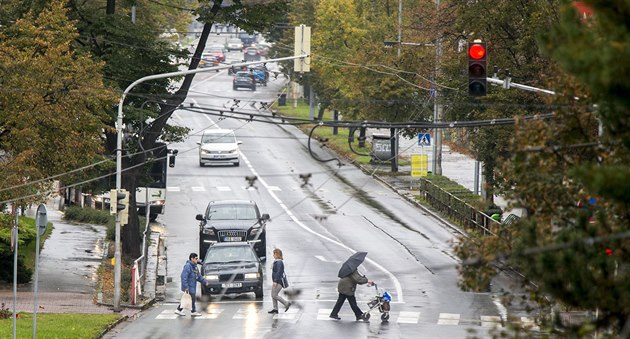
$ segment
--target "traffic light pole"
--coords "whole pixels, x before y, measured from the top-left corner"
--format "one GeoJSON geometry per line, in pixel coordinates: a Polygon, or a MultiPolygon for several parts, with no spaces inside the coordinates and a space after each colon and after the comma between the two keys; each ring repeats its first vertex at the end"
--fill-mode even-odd
{"type": "MultiPolygon", "coordinates": [[[[438,81],[438,76],[440,71],[441,53],[441,37],[437,37],[435,46],[436,48],[436,59],[434,85],[434,101],[433,122],[435,123],[441,120],[442,114],[442,106],[441,101],[439,98],[440,92],[437,85],[438,81]]],[[[433,130],[434,139],[432,153],[433,153],[432,164],[432,173],[435,175],[442,175],[442,168],[441,164],[442,160],[442,130],[435,128],[433,130]]],[[[439,10],[440,0],[436,0],[436,4],[437,10],[439,10]]]]}
{"type": "Polygon", "coordinates": [[[553,95],[557,94],[553,91],[534,87],[520,84],[511,82],[509,79],[503,80],[495,78],[487,78],[487,82],[500,85],[504,88],[507,89],[514,87],[515,88],[533,92],[543,93],[545,94],[553,95]]]}

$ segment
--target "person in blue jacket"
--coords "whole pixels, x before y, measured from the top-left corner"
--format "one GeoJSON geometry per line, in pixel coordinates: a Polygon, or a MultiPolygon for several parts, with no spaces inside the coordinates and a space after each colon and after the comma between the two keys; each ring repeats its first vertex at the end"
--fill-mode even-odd
{"type": "MultiPolygon", "coordinates": [[[[200,273],[197,266],[198,260],[198,255],[195,253],[191,253],[183,268],[181,275],[181,290],[185,293],[189,293],[191,297],[192,303],[191,316],[199,316],[202,314],[196,311],[195,299],[196,293],[196,289],[197,281],[207,285],[207,283],[203,277],[200,273]]],[[[175,312],[176,315],[184,316],[185,314],[180,304],[175,312]]]]}
{"type": "Polygon", "coordinates": [[[288,287],[288,282],[284,278],[285,276],[283,259],[283,255],[281,250],[277,248],[273,250],[273,254],[274,260],[272,270],[272,293],[273,309],[267,313],[274,314],[278,314],[278,300],[285,306],[285,312],[289,310],[291,303],[287,301],[278,294],[284,288],[288,287]]]}

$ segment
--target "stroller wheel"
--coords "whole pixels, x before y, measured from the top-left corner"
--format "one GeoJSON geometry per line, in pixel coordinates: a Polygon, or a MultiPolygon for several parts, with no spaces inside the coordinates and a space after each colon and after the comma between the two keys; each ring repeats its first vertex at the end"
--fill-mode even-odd
{"type": "Polygon", "coordinates": [[[381,316],[382,323],[383,322],[388,322],[388,321],[390,317],[389,313],[383,313],[381,316]]]}
{"type": "Polygon", "coordinates": [[[370,319],[371,315],[369,312],[365,312],[364,314],[363,312],[363,318],[366,322],[367,321],[370,319]]]}

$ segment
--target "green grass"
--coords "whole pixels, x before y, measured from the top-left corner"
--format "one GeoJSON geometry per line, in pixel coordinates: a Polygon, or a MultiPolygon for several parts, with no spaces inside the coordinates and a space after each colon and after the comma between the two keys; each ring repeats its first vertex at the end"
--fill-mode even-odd
{"type": "MultiPolygon", "coordinates": [[[[117,314],[69,314],[37,313],[37,338],[97,338],[110,325],[116,322],[121,316],[117,314]]],[[[16,321],[16,338],[30,338],[32,335],[32,313],[19,313],[19,317],[16,321]]],[[[13,329],[12,318],[0,319],[0,338],[11,338],[13,329]]]]}
{"type": "MultiPolygon", "coordinates": [[[[313,134],[318,139],[328,139],[327,146],[338,153],[361,164],[370,164],[371,156],[361,156],[356,154],[351,151],[348,145],[348,136],[349,130],[345,128],[338,128],[338,134],[334,135],[332,127],[318,127],[313,134]]],[[[275,106],[279,113],[288,117],[304,119],[309,119],[309,105],[303,101],[298,101],[298,106],[294,109],[292,100],[287,100],[287,106],[275,106]]],[[[355,140],[352,145],[355,152],[366,154],[370,152],[371,144],[366,141],[366,147],[358,148],[358,130],[355,134],[355,140]]],[[[302,125],[298,126],[307,136],[315,125],[302,125]]],[[[326,111],[323,116],[323,120],[332,120],[332,112],[326,111]]],[[[315,146],[317,141],[311,141],[311,147],[315,146]]],[[[317,116],[317,110],[313,113],[317,116]]]]}

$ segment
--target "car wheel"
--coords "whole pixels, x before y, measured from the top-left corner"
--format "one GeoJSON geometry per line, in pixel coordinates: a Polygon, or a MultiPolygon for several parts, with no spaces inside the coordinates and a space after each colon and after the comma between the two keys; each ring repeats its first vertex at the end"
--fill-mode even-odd
{"type": "Polygon", "coordinates": [[[149,219],[151,222],[155,222],[157,218],[157,213],[150,213],[149,215],[149,219]]]}
{"type": "Polygon", "coordinates": [[[234,165],[235,167],[239,167],[240,163],[241,162],[235,162],[234,165]]]}
{"type": "Polygon", "coordinates": [[[200,161],[199,164],[200,167],[204,167],[204,163],[200,161]]]}
{"type": "Polygon", "coordinates": [[[233,86],[233,90],[235,90],[235,92],[238,88],[239,87],[233,86]]]}
{"type": "Polygon", "coordinates": [[[255,297],[258,299],[262,299],[263,297],[264,292],[263,289],[262,284],[255,292],[255,297]]]}

